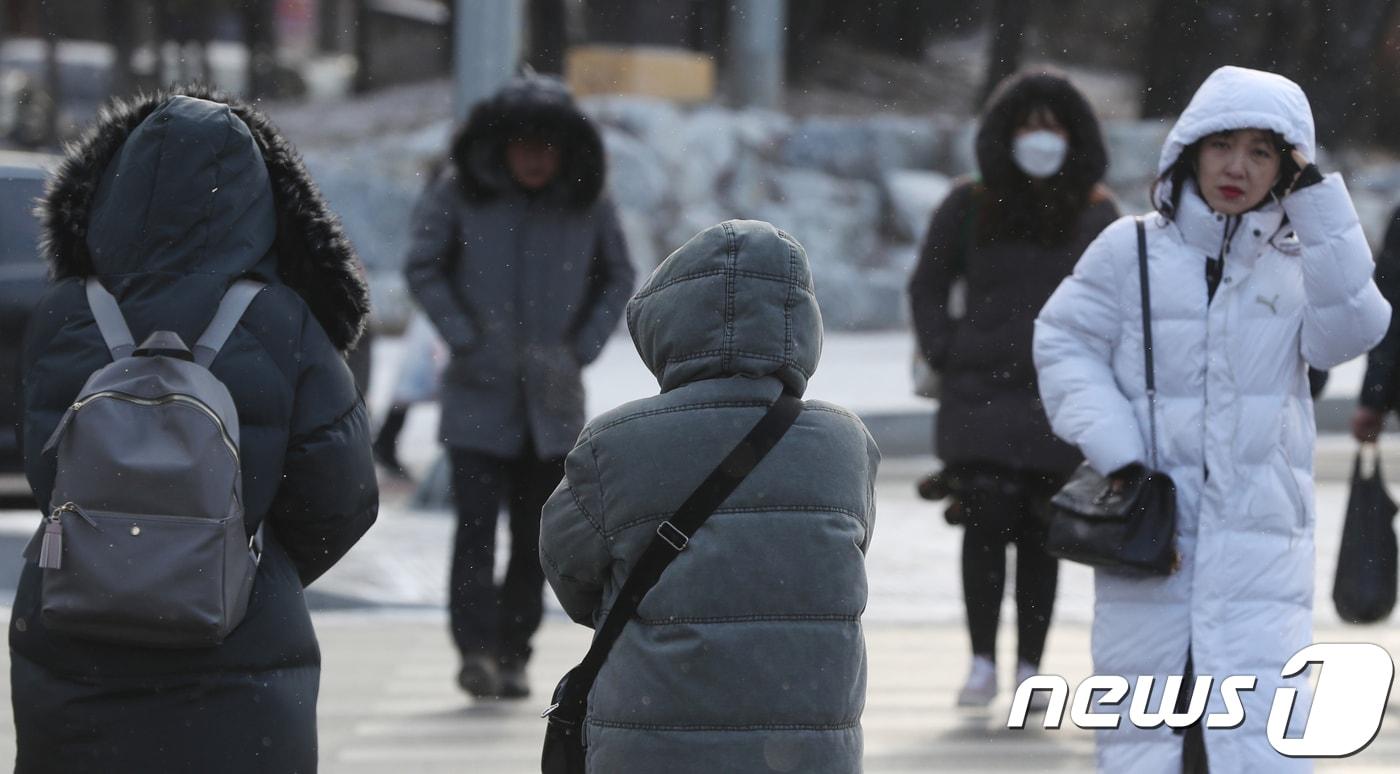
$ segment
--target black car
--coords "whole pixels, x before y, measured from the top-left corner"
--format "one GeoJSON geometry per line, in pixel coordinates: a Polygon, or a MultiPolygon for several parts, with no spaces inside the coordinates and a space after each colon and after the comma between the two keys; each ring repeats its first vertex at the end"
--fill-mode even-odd
{"type": "Polygon", "coordinates": [[[19,372],[22,340],[30,314],[47,284],[47,267],[38,249],[39,225],[33,214],[36,199],[42,194],[46,176],[57,162],[57,157],[40,154],[0,151],[0,496],[27,495],[29,491],[23,475],[23,462],[15,432],[20,416],[19,372]]]}

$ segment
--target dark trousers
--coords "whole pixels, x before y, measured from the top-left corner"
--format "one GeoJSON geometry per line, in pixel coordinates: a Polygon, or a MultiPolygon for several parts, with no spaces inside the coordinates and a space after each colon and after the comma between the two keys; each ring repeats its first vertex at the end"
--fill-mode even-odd
{"type": "Polygon", "coordinates": [[[1058,561],[1045,552],[1046,530],[1045,509],[1050,495],[1055,491],[1054,483],[1036,474],[987,469],[961,475],[967,485],[956,495],[963,506],[965,531],[962,549],[962,581],[973,654],[994,658],[1000,610],[1006,581],[1006,549],[1009,543],[1016,543],[1016,597],[1019,659],[1034,665],[1040,664],[1053,611],[1058,577],[1058,561]]]}
{"type": "MultiPolygon", "coordinates": [[[[1185,729],[1177,732],[1183,736],[1183,774],[1209,774],[1208,757],[1204,742],[1202,721],[1198,721],[1185,729]]],[[[1183,673],[1183,690],[1178,696],[1174,711],[1178,713],[1184,713],[1189,709],[1196,680],[1194,670],[1193,658],[1188,650],[1185,667],[1183,673]]]]}
{"type": "Polygon", "coordinates": [[[504,459],[454,447],[449,449],[454,499],[458,520],[450,578],[449,610],[452,635],[460,654],[492,654],[503,663],[524,664],[531,654],[530,640],[542,621],[544,580],[538,553],[541,508],[563,476],[563,459],[539,460],[529,451],[520,458],[504,459]],[[504,581],[499,587],[494,581],[497,523],[503,504],[508,512],[510,533],[510,557],[504,581]]]}

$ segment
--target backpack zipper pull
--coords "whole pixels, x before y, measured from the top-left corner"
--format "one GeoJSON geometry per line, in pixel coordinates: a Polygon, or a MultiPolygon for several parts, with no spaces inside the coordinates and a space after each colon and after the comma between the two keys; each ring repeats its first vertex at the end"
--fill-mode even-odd
{"type": "Polygon", "coordinates": [[[65,510],[70,510],[71,503],[55,508],[46,524],[39,555],[38,564],[39,568],[57,570],[61,569],[62,561],[62,524],[59,515],[65,510]]]}

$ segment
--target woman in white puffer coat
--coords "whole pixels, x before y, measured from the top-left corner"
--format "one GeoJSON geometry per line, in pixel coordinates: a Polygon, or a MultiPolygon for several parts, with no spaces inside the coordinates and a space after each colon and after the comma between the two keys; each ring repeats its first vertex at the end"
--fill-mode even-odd
{"type": "MultiPolygon", "coordinates": [[[[1158,465],[1177,484],[1179,570],[1168,578],[1137,578],[1108,570],[1097,570],[1093,651],[1096,674],[1158,677],[1151,708],[1156,709],[1165,675],[1193,673],[1217,679],[1205,712],[1225,714],[1218,681],[1236,673],[1258,676],[1257,689],[1242,694],[1247,719],[1236,729],[1193,727],[1184,738],[1167,728],[1135,729],[1125,716],[1132,697],[1105,711],[1124,714],[1119,729],[1098,732],[1099,771],[1174,774],[1184,771],[1253,772],[1311,771],[1310,762],[1280,756],[1267,741],[1266,723],[1276,689],[1288,685],[1307,695],[1306,680],[1280,678],[1286,660],[1310,642],[1314,568],[1313,448],[1315,431],[1306,367],[1330,368],[1368,351],[1385,333],[1391,310],[1372,281],[1374,262],[1341,176],[1316,171],[1313,118],[1306,98],[1298,85],[1276,74],[1225,66],[1206,79],[1169,135],[1160,158],[1153,213],[1146,218],[1157,395],[1158,465]]],[[[1150,461],[1135,223],[1124,217],[1102,232],[1047,303],[1036,322],[1034,352],[1042,398],[1056,434],[1078,446],[1094,469],[1107,475],[1150,461]]],[[[1307,702],[1300,699],[1293,726],[1305,717],[1307,702]]]]}

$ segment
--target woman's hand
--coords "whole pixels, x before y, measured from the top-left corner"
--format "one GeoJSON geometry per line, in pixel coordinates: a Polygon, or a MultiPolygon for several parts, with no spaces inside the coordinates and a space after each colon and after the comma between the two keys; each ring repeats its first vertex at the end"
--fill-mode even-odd
{"type": "Polygon", "coordinates": [[[1384,413],[1365,406],[1358,406],[1352,418],[1351,425],[1353,437],[1358,441],[1364,443],[1376,442],[1383,428],[1385,417],[1384,413]]]}
{"type": "Polygon", "coordinates": [[[1291,150],[1291,156],[1298,169],[1288,187],[1285,196],[1293,193],[1301,188],[1321,182],[1322,175],[1313,162],[1296,147],[1291,150]]]}
{"type": "Polygon", "coordinates": [[[1141,463],[1131,463],[1111,473],[1108,478],[1109,490],[1115,494],[1121,494],[1131,482],[1145,474],[1146,470],[1141,463]]]}

